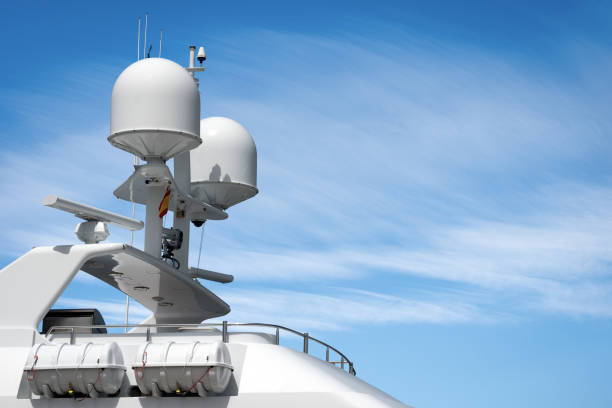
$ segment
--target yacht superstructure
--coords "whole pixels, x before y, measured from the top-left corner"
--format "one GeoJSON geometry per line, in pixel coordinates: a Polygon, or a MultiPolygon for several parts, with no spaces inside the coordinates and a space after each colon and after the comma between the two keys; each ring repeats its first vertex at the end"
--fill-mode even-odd
{"type": "Polygon", "coordinates": [[[190,223],[200,227],[204,222],[227,219],[227,209],[256,195],[257,154],[251,134],[240,124],[223,116],[200,119],[200,99],[197,75],[206,56],[203,48],[191,47],[188,68],[163,58],[142,58],[125,69],[115,82],[111,99],[110,143],[144,161],[134,166],[134,173],[113,192],[117,198],[146,206],[145,222],[52,195],[44,198],[43,205],[73,214],[83,220],[74,231],[83,244],[34,248],[0,271],[0,356],[1,366],[0,407],[58,407],[76,403],[99,407],[190,406],[213,407],[402,407],[406,406],[357,377],[353,362],[335,347],[296,330],[269,323],[239,323],[207,321],[228,314],[231,308],[197,279],[229,283],[234,276],[188,266],[190,223]],[[83,271],[125,293],[151,311],[151,317],[138,325],[106,325],[97,310],[50,310],[77,272],[83,271]],[[145,228],[144,251],[121,243],[103,243],[109,235],[108,224],[134,231],[145,228]],[[297,350],[280,345],[282,336],[297,336],[300,346],[297,350]],[[317,344],[325,349],[325,360],[309,355],[309,345],[317,344]],[[173,217],[173,227],[164,228],[161,220],[170,211],[173,217]],[[165,163],[173,158],[173,172],[165,163]]]}

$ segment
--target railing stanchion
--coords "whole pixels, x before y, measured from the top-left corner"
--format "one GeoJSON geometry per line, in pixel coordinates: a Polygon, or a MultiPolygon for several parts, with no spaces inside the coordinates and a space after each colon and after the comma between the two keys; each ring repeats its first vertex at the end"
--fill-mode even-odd
{"type": "Polygon", "coordinates": [[[280,341],[280,330],[277,326],[275,334],[275,344],[278,345],[279,345],[280,341]]]}
{"type": "Polygon", "coordinates": [[[308,354],[309,339],[309,335],[307,332],[303,334],[304,341],[303,350],[304,353],[308,354]]]}
{"type": "Polygon", "coordinates": [[[227,321],[223,321],[222,324],[222,340],[224,343],[228,343],[228,330],[227,332],[228,323],[227,321]]]}
{"type": "Polygon", "coordinates": [[[344,357],[341,356],[341,361],[340,359],[341,367],[344,371],[344,357]]]}
{"type": "Polygon", "coordinates": [[[75,328],[73,327],[71,328],[70,339],[70,344],[73,345],[75,344],[75,336],[76,338],[75,328]]]}
{"type": "Polygon", "coordinates": [[[151,341],[151,328],[149,327],[147,327],[146,332],[146,341],[149,342],[151,341]]]}
{"type": "Polygon", "coordinates": [[[329,362],[329,347],[326,347],[326,362],[329,362]]]}

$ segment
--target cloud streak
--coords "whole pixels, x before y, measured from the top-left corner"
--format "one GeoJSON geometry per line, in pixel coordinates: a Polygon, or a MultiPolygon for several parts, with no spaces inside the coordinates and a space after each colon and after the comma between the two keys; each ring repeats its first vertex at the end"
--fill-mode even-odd
{"type": "Polygon", "coordinates": [[[305,327],[323,329],[341,329],[357,325],[373,325],[397,323],[459,323],[487,320],[476,306],[450,299],[422,300],[395,296],[369,291],[340,288],[334,288],[327,294],[313,293],[285,290],[242,290],[222,291],[222,295],[234,306],[233,312],[228,316],[240,320],[253,321],[262,318],[296,327],[305,327]]]}
{"type": "MultiPolygon", "coordinates": [[[[357,325],[367,325],[423,323],[448,324],[491,321],[478,308],[451,297],[440,298],[436,301],[405,298],[369,291],[341,288],[328,288],[326,294],[279,289],[222,289],[217,293],[232,305],[232,312],[222,319],[237,322],[253,322],[274,323],[302,329],[335,330],[345,330],[357,325]]],[[[92,301],[87,299],[61,297],[56,306],[69,307],[97,307],[109,323],[124,323],[125,303],[112,301],[92,301]]],[[[130,317],[132,321],[143,320],[149,314],[146,308],[132,302],[130,309],[130,317]]]]}

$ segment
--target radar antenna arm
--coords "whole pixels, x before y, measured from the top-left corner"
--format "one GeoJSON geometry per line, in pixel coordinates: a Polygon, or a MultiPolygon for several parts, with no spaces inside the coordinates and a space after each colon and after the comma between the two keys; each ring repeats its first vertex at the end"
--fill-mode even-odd
{"type": "Polygon", "coordinates": [[[87,221],[95,221],[109,223],[132,231],[141,230],[144,226],[143,222],[114,213],[103,210],[59,197],[56,195],[48,195],[43,199],[42,204],[46,206],[74,214],[77,217],[87,221]]]}

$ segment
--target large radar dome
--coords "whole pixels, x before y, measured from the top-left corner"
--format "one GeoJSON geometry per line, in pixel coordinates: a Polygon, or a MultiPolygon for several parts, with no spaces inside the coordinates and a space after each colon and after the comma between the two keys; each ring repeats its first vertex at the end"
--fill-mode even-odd
{"type": "Polygon", "coordinates": [[[113,145],[145,159],[156,157],[166,160],[182,152],[192,149],[201,144],[199,120],[200,114],[200,100],[198,88],[191,75],[182,67],[176,63],[162,58],[147,58],[132,64],[122,72],[116,81],[112,92],[111,103],[111,133],[108,139],[113,145]]]}
{"type": "Polygon", "coordinates": [[[257,194],[256,180],[257,176],[257,155],[255,143],[247,130],[239,123],[231,119],[223,117],[209,117],[201,121],[200,133],[203,141],[202,145],[190,152],[192,194],[203,201],[220,208],[226,209],[257,194]]]}

